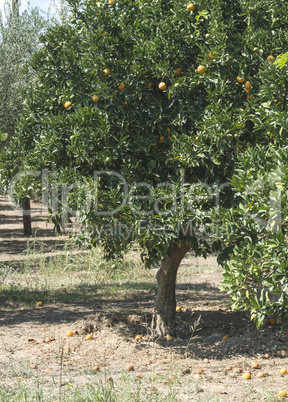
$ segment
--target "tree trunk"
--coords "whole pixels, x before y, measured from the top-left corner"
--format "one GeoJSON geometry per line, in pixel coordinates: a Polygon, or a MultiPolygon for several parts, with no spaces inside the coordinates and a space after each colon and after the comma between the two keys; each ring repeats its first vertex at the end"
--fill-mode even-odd
{"type": "Polygon", "coordinates": [[[189,247],[183,242],[180,247],[173,245],[167,259],[163,259],[161,263],[161,267],[157,273],[156,277],[158,283],[158,287],[155,305],[156,321],[156,331],[162,338],[166,335],[175,337],[176,335],[175,319],[176,311],[176,301],[175,292],[176,280],[178,268],[185,254],[189,251],[189,247]]]}
{"type": "Polygon", "coordinates": [[[31,216],[30,204],[30,200],[29,198],[25,198],[23,202],[23,218],[24,234],[25,236],[32,235],[31,216]]]}

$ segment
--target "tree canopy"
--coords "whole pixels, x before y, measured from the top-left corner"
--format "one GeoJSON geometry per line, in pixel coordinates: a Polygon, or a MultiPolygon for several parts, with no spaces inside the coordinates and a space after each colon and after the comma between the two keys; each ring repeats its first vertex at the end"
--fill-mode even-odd
{"type": "MultiPolygon", "coordinates": [[[[193,5],[173,0],[125,0],[113,1],[67,0],[71,18],[68,22],[50,27],[41,38],[42,48],[33,57],[30,67],[38,76],[27,91],[24,112],[12,143],[2,159],[2,176],[7,184],[16,173],[32,170],[45,171],[51,185],[57,186],[63,198],[53,216],[56,223],[67,213],[66,208],[76,210],[82,226],[78,241],[87,246],[102,244],[109,258],[122,253],[135,241],[141,246],[143,259],[149,267],[162,259],[177,268],[188,249],[205,256],[210,251],[220,251],[219,262],[227,261],[224,286],[234,300],[234,307],[252,309],[253,317],[259,324],[267,313],[286,314],[287,287],[286,282],[286,216],[282,210],[279,218],[279,202],[285,207],[285,195],[279,193],[280,182],[286,183],[286,153],[288,125],[287,114],[287,67],[279,68],[274,63],[276,56],[288,51],[288,5],[286,1],[262,0],[199,0],[193,5]],[[282,295],[270,303],[271,292],[276,290],[282,295]],[[282,253],[276,262],[275,255],[279,246],[282,253]],[[20,163],[15,164],[15,155],[20,163]]],[[[26,195],[31,193],[31,178],[23,180],[14,190],[26,195]]],[[[159,311],[175,310],[175,298],[166,303],[158,302],[159,311]]],[[[34,189],[44,187],[34,178],[34,189]]],[[[175,269],[170,275],[175,286],[175,269]]],[[[172,313],[168,327],[174,319],[172,313]]]]}

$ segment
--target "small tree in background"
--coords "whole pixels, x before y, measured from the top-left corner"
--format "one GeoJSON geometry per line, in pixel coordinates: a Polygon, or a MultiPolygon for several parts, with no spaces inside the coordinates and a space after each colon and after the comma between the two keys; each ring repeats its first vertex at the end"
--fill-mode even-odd
{"type": "MultiPolygon", "coordinates": [[[[25,110],[15,136],[2,162],[2,170],[7,184],[16,173],[35,170],[44,172],[46,183],[53,182],[62,198],[53,218],[56,224],[69,213],[64,208],[76,209],[82,228],[77,241],[88,247],[101,243],[109,259],[121,255],[135,242],[141,246],[143,259],[148,267],[162,261],[157,275],[158,289],[155,307],[159,334],[175,335],[175,283],[179,264],[189,249],[193,250],[196,256],[219,250],[219,263],[230,260],[225,266],[230,279],[232,265],[236,266],[239,257],[245,266],[245,254],[241,247],[236,259],[235,249],[250,237],[255,245],[263,230],[251,215],[251,226],[246,224],[246,214],[237,212],[246,199],[237,190],[237,175],[249,162],[252,167],[255,149],[262,155],[287,145],[286,115],[287,69],[278,70],[273,63],[274,58],[288,48],[288,4],[284,1],[237,0],[225,1],[200,0],[194,5],[174,0],[131,1],[125,0],[113,1],[67,0],[71,17],[69,22],[52,26],[42,38],[43,48],[34,55],[31,67],[37,74],[37,80],[31,86],[26,99],[25,110]],[[15,165],[15,154],[21,163],[15,165]],[[246,230],[236,230],[239,225],[246,230]]],[[[18,191],[26,191],[29,186],[44,186],[28,174],[18,185],[18,191]]],[[[225,286],[246,286],[245,280],[237,283],[237,268],[234,282],[225,286]]],[[[264,238],[273,238],[273,230],[266,226],[264,238]]],[[[238,298],[237,308],[252,306],[238,298]]],[[[263,313],[253,309],[254,318],[261,320],[263,313]]],[[[260,194],[263,203],[267,199],[260,194]]],[[[265,170],[272,167],[267,163],[265,170]]],[[[272,184],[266,180],[265,186],[272,184]]]]}

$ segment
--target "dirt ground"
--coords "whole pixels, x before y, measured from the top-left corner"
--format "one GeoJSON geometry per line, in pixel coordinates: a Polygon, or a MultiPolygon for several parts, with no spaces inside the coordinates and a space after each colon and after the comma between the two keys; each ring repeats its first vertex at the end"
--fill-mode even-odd
{"type": "MultiPolygon", "coordinates": [[[[182,309],[177,314],[178,337],[170,341],[159,340],[155,335],[153,323],[153,304],[155,293],[144,289],[117,299],[110,297],[87,303],[77,299],[72,303],[45,304],[41,307],[7,309],[2,305],[0,312],[0,384],[13,388],[23,377],[23,367],[27,375],[25,381],[40,381],[47,390],[47,397],[53,395],[52,386],[59,383],[62,389],[101,379],[104,383],[108,375],[113,378],[115,387],[123,386],[123,381],[135,381],[136,373],[142,373],[141,383],[142,391],[146,396],[143,400],[167,400],[172,386],[176,401],[220,401],[277,400],[278,392],[282,389],[288,391],[288,374],[280,377],[280,369],[288,366],[288,332],[278,324],[265,326],[257,330],[247,313],[230,311],[228,298],[219,292],[219,286],[222,276],[214,256],[205,260],[189,254],[180,265],[177,287],[177,303],[182,309]],[[247,370],[251,370],[251,380],[242,379],[242,373],[247,370]],[[130,372],[126,370],[130,363],[136,369],[130,372]],[[72,337],[67,337],[67,330],[76,332],[72,337]],[[251,368],[252,362],[257,362],[260,368],[251,368]],[[261,370],[266,375],[261,378],[256,376],[261,370]],[[92,334],[92,339],[86,340],[87,334],[92,334]],[[94,366],[101,368],[98,372],[93,371],[94,366]],[[141,334],[140,341],[134,338],[141,334]],[[232,370],[225,369],[231,366],[232,370]]],[[[26,258],[27,241],[46,244],[49,253],[63,251],[65,238],[54,237],[51,225],[46,226],[45,212],[33,218],[34,233],[31,239],[25,238],[22,233],[21,211],[14,209],[5,197],[0,197],[0,264],[26,258]]],[[[41,244],[41,253],[46,252],[41,244]]]]}

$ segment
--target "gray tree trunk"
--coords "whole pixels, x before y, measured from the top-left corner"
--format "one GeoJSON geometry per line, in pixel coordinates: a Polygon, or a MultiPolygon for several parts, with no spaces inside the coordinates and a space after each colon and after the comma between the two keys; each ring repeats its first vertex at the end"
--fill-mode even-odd
{"type": "Polygon", "coordinates": [[[32,235],[31,215],[30,200],[29,198],[25,198],[23,202],[23,219],[24,233],[25,237],[26,235],[28,236],[32,235]]]}
{"type": "Polygon", "coordinates": [[[170,255],[167,259],[163,259],[161,263],[161,267],[157,273],[156,278],[157,278],[158,286],[157,294],[155,303],[156,323],[156,331],[162,338],[166,335],[176,337],[176,331],[175,321],[176,311],[176,301],[175,292],[176,280],[178,268],[185,254],[189,251],[189,247],[183,242],[179,248],[175,243],[171,249],[170,255]]]}

